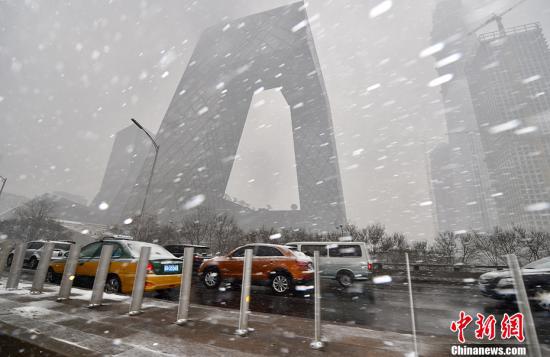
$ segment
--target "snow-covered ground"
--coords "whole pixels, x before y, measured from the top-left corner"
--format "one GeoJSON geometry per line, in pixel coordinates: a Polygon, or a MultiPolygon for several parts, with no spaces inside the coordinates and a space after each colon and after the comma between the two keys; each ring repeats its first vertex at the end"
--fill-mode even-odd
{"type": "MultiPolygon", "coordinates": [[[[270,314],[249,313],[250,336],[242,339],[233,334],[238,324],[239,315],[237,310],[192,305],[190,312],[191,323],[182,327],[175,324],[177,313],[177,303],[144,298],[143,314],[133,317],[128,316],[130,297],[124,295],[104,294],[104,305],[93,309],[87,308],[92,291],[78,288],[72,288],[71,299],[60,303],[56,301],[59,286],[46,284],[44,294],[30,295],[31,283],[23,281],[17,290],[7,291],[5,287],[6,279],[0,279],[0,331],[13,335],[16,330],[17,337],[29,344],[36,339],[43,346],[55,349],[61,345],[78,350],[83,356],[93,351],[108,355],[132,356],[169,355],[210,356],[234,356],[285,354],[308,355],[313,352],[309,346],[313,336],[313,320],[270,314]]],[[[393,332],[376,331],[350,326],[323,324],[323,340],[328,343],[324,355],[361,355],[367,350],[377,350],[386,355],[404,356],[410,354],[412,346],[412,336],[393,332]]],[[[449,341],[443,338],[430,338],[420,337],[419,343],[427,355],[446,351],[449,341]]]]}

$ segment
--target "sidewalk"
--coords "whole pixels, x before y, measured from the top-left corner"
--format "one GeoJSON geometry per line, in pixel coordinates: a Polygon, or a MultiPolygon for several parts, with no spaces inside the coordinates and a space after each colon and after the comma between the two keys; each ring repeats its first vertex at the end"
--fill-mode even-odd
{"type": "MultiPolygon", "coordinates": [[[[324,351],[314,351],[309,347],[313,333],[313,320],[270,314],[250,313],[249,327],[255,329],[246,338],[234,336],[238,320],[238,311],[192,304],[189,317],[193,321],[187,326],[174,325],[177,312],[177,304],[153,299],[144,299],[143,314],[132,317],[128,317],[129,297],[122,295],[104,294],[104,306],[94,309],[87,308],[91,294],[89,290],[73,288],[72,299],[61,303],[55,301],[58,287],[54,285],[47,285],[44,293],[40,295],[29,295],[30,283],[23,282],[17,291],[5,291],[6,278],[0,281],[0,347],[16,340],[22,346],[38,346],[47,353],[41,355],[91,356],[108,355],[140,357],[173,355],[188,356],[271,356],[275,355],[320,356],[404,356],[412,353],[412,336],[405,334],[370,330],[352,326],[332,324],[323,324],[323,334],[327,342],[324,351]]],[[[419,336],[419,348],[421,356],[435,356],[448,355],[451,340],[443,337],[419,336]]],[[[410,324],[405,316],[403,324],[410,324]]]]}

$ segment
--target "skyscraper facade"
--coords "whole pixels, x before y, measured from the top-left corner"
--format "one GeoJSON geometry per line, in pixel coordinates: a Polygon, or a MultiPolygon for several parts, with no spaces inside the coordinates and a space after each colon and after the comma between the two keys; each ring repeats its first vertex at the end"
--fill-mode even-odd
{"type": "Polygon", "coordinates": [[[484,159],[480,136],[472,103],[465,71],[466,60],[471,52],[475,42],[471,37],[466,36],[467,30],[464,20],[464,9],[460,0],[442,0],[437,3],[433,17],[432,43],[434,47],[435,66],[440,76],[453,76],[451,80],[441,86],[441,92],[447,129],[447,142],[441,143],[430,151],[430,164],[432,195],[435,204],[436,220],[439,231],[461,231],[466,230],[489,231],[496,222],[496,217],[487,168],[484,159]]]}
{"type": "Polygon", "coordinates": [[[520,225],[528,229],[543,230],[550,230],[550,53],[546,40],[538,23],[534,23],[479,35],[479,45],[467,69],[467,76],[482,143],[493,188],[500,226],[520,225]]]}
{"type": "Polygon", "coordinates": [[[135,125],[131,125],[117,132],[115,135],[113,146],[100,189],[98,193],[91,203],[90,208],[99,221],[108,224],[119,224],[124,220],[122,211],[136,182],[136,178],[140,172],[148,154],[152,149],[149,139],[135,125]]]}
{"type": "MultiPolygon", "coordinates": [[[[205,30],[201,36],[172,100],[156,137],[160,150],[146,210],[159,216],[162,221],[177,219],[191,212],[197,205],[234,216],[241,225],[248,228],[292,226],[315,230],[329,230],[347,221],[330,109],[321,70],[303,1],[214,26],[205,30]],[[253,96],[262,90],[278,89],[290,107],[300,208],[284,210],[254,210],[227,199],[226,189],[253,96]]],[[[123,216],[130,217],[139,213],[152,162],[151,156],[145,163],[125,207],[123,216]]]]}

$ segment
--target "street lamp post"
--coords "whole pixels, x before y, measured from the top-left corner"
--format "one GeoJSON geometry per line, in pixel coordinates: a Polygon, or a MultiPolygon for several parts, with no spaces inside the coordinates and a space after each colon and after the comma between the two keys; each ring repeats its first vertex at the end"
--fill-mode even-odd
{"type": "Polygon", "coordinates": [[[145,210],[147,199],[149,193],[152,180],[157,159],[159,150],[159,146],[154,139],[146,129],[138,122],[132,118],[131,121],[140,129],[146,134],[151,141],[154,147],[155,151],[154,159],[146,188],[145,194],[142,205],[138,222],[137,229],[137,234],[140,235],[140,231],[145,210]]]}
{"type": "Polygon", "coordinates": [[[2,192],[7,181],[7,178],[2,176],[0,176],[0,181],[1,179],[2,183],[0,187],[0,198],[2,193],[2,192]]]}
{"type": "Polygon", "coordinates": [[[341,231],[341,235],[343,238],[344,234],[344,227],[341,223],[340,225],[335,228],[340,228],[341,231]]]}

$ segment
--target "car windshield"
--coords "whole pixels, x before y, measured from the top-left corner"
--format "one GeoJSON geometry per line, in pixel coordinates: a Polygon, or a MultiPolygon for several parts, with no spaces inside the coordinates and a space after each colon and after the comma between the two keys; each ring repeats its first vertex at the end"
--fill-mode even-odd
{"type": "Polygon", "coordinates": [[[151,247],[150,260],[158,259],[177,259],[174,255],[164,248],[158,245],[152,243],[140,242],[127,242],[129,248],[133,257],[137,258],[140,255],[141,247],[147,246],[151,247]]]}
{"type": "Polygon", "coordinates": [[[524,266],[524,269],[539,269],[550,268],[550,257],[547,257],[530,263],[524,266]]]}
{"type": "Polygon", "coordinates": [[[65,250],[69,250],[71,246],[70,244],[66,243],[57,243],[54,245],[54,249],[65,250]]]}

